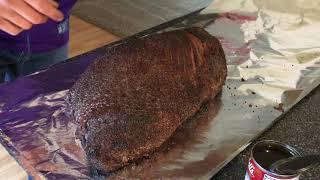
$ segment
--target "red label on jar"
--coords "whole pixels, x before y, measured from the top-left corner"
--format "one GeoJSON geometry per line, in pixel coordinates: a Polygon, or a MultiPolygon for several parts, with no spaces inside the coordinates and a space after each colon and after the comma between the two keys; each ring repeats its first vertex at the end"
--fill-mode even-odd
{"type": "Polygon", "coordinates": [[[282,176],[278,176],[273,174],[270,172],[264,170],[257,165],[255,161],[251,158],[250,158],[247,169],[247,173],[245,179],[248,180],[299,180],[299,176],[292,178],[293,177],[287,178],[282,176]]]}

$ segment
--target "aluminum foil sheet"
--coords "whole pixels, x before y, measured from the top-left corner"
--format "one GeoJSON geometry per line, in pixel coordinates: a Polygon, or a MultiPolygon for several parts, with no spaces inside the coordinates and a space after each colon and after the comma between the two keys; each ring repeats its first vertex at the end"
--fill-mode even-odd
{"type": "MultiPolygon", "coordinates": [[[[108,178],[125,178],[148,179],[162,178],[183,179],[209,179],[241,151],[249,145],[251,141],[269,127],[282,115],[320,83],[320,70],[319,66],[320,28],[319,4],[314,1],[275,1],[236,0],[232,1],[216,0],[213,4],[197,16],[180,23],[166,30],[194,25],[204,27],[212,34],[217,36],[220,40],[226,53],[228,64],[228,78],[220,95],[202,107],[198,113],[183,124],[171,138],[151,157],[132,164],[113,174],[107,174],[108,178]]],[[[1,141],[18,161],[33,177],[53,179],[73,179],[106,178],[91,168],[86,166],[84,152],[76,143],[74,134],[76,127],[64,113],[64,98],[68,90],[79,77],[91,61],[104,52],[106,47],[76,58],[74,60],[47,70],[19,79],[13,83],[0,86],[0,119],[1,141]]]]}

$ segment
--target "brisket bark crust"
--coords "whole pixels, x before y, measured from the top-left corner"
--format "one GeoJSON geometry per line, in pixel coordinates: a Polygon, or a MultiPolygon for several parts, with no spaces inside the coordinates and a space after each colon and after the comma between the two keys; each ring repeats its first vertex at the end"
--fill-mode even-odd
{"type": "Polygon", "coordinates": [[[81,77],[70,90],[66,99],[69,110],[78,126],[80,139],[87,156],[89,164],[100,170],[110,172],[118,169],[141,158],[148,156],[163,144],[185,120],[194,115],[199,109],[201,105],[221,91],[227,74],[226,60],[223,50],[218,40],[202,29],[198,28],[190,28],[184,30],[180,30],[158,34],[139,39],[132,40],[126,43],[108,49],[104,56],[97,59],[90,65],[81,77]]]}

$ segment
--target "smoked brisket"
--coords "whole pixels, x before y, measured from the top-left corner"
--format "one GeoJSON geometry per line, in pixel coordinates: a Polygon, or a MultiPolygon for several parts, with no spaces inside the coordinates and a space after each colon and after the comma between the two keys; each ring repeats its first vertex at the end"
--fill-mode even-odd
{"type": "Polygon", "coordinates": [[[79,128],[78,135],[86,153],[89,164],[100,170],[110,172],[118,169],[141,158],[149,156],[167,140],[184,121],[194,115],[199,109],[201,105],[220,92],[226,78],[227,72],[225,55],[219,41],[204,30],[199,28],[190,28],[150,36],[130,41],[107,49],[105,55],[92,62],[81,77],[70,90],[66,100],[68,108],[79,128]]]}

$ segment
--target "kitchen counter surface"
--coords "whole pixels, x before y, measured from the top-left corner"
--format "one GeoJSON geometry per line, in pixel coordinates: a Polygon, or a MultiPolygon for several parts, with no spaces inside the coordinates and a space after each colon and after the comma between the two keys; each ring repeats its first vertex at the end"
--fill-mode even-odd
{"type": "MultiPolygon", "coordinates": [[[[286,114],[268,130],[259,137],[256,141],[263,140],[275,140],[283,142],[295,147],[303,153],[307,154],[320,153],[320,86],[302,100],[286,114]]],[[[241,153],[237,156],[216,175],[211,180],[237,180],[244,179],[246,167],[247,167],[250,152],[252,145],[247,148],[241,153]]],[[[320,167],[319,167],[306,172],[301,176],[300,180],[315,180],[320,179],[320,167]]]]}
{"type": "Polygon", "coordinates": [[[193,12],[210,4],[213,0],[163,0],[159,1],[155,0],[137,0],[133,1],[129,0],[83,0],[79,0],[73,10],[73,14],[74,14],[91,23],[105,29],[109,32],[120,37],[124,37],[135,34],[146,29],[156,26],[160,24],[193,12]]]}

